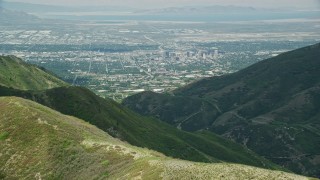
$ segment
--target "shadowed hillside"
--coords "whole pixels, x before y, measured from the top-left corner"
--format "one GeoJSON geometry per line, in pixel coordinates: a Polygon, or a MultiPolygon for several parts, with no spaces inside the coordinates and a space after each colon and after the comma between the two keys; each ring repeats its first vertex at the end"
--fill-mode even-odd
{"type": "Polygon", "coordinates": [[[262,156],[297,173],[320,177],[320,123],[320,44],[317,44],[282,54],[276,57],[265,60],[233,74],[218,77],[206,78],[174,91],[172,95],[159,94],[148,92],[138,94],[127,98],[123,104],[135,111],[143,115],[153,116],[174,126],[189,131],[195,131],[205,129],[217,133],[242,144],[262,156]]]}

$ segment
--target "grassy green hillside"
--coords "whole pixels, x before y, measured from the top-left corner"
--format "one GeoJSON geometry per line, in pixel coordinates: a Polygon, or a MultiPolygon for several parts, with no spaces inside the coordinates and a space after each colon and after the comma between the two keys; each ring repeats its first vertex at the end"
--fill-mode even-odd
{"type": "Polygon", "coordinates": [[[0,97],[0,179],[7,179],[116,179],[208,179],[213,178],[230,179],[308,179],[300,176],[283,172],[267,170],[243,165],[223,163],[204,164],[172,159],[153,151],[132,146],[112,137],[101,130],[79,119],[62,114],[32,101],[14,97],[0,97]]]}
{"type": "Polygon", "coordinates": [[[16,57],[12,56],[0,56],[0,85],[13,88],[25,90],[41,90],[46,89],[63,86],[66,86],[67,84],[53,75],[43,69],[40,69],[39,67],[25,63],[20,59],[16,57]]]}
{"type": "MultiPolygon", "coordinates": [[[[104,99],[99,97],[87,89],[79,87],[66,86],[62,87],[35,91],[31,90],[26,91],[19,89],[15,89],[8,85],[4,86],[0,86],[0,96],[17,96],[29,99],[45,105],[65,114],[74,116],[85,120],[105,131],[113,136],[137,146],[149,148],[163,153],[168,156],[194,161],[207,162],[219,162],[224,161],[228,162],[241,163],[255,166],[276,169],[282,169],[257,155],[244,147],[221,137],[213,133],[203,135],[203,133],[194,134],[178,130],[158,120],[145,117],[139,115],[119,104],[109,99],[104,99]]],[[[56,78],[34,66],[29,65],[14,57],[7,57],[6,64],[6,68],[2,70],[5,78],[11,74],[22,74],[27,77],[36,77],[37,80],[40,79],[56,78]]],[[[19,77],[11,81],[12,84],[25,84],[29,85],[28,79],[19,77]]],[[[9,84],[4,81],[0,80],[0,84],[9,84]]]]}
{"type": "Polygon", "coordinates": [[[135,95],[125,100],[124,104],[131,109],[141,114],[156,117],[170,124],[188,131],[195,131],[205,129],[217,133],[242,144],[262,156],[297,173],[320,177],[320,95],[320,44],[311,46],[285,53],[273,58],[265,60],[233,74],[217,77],[207,78],[196,82],[177,90],[171,95],[156,94],[148,92],[135,95]]]}
{"type": "Polygon", "coordinates": [[[246,148],[231,141],[223,138],[213,133],[205,132],[194,134],[179,130],[169,125],[158,120],[145,117],[139,115],[111,100],[101,98],[85,88],[77,87],[65,87],[55,88],[44,91],[22,91],[4,87],[0,87],[0,96],[17,96],[33,100],[45,105],[65,114],[74,116],[85,120],[105,131],[113,136],[137,146],[149,148],[163,153],[168,156],[189,160],[203,162],[219,162],[223,161],[246,164],[261,167],[276,169],[281,168],[260,157],[246,148]]]}

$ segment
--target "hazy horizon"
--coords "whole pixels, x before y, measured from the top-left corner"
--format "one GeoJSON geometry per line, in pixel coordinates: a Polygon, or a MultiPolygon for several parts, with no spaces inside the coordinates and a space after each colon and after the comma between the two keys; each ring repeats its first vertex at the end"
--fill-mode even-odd
{"type": "MultiPolygon", "coordinates": [[[[120,1],[114,0],[57,0],[53,1],[47,0],[7,0],[7,2],[18,2],[40,4],[52,5],[69,6],[88,6],[86,5],[95,6],[120,6],[145,9],[143,8],[163,8],[175,6],[204,6],[221,5],[247,6],[261,8],[305,8],[320,9],[320,0],[306,0],[302,2],[301,0],[271,0],[267,1],[247,0],[240,1],[238,0],[199,0],[195,2],[192,0],[151,0],[153,1],[147,0],[122,0],[120,1]]],[[[3,1],[0,0],[0,6],[3,1]]]]}

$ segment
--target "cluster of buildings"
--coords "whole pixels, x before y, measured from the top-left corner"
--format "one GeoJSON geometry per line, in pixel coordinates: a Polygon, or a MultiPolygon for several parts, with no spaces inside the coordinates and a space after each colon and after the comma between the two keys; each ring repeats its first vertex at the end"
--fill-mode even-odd
{"type": "Polygon", "coordinates": [[[219,56],[220,55],[224,54],[224,52],[218,50],[218,48],[212,48],[208,50],[198,50],[184,51],[180,52],[172,51],[165,50],[161,51],[162,58],[165,59],[175,59],[177,60],[189,58],[206,59],[208,58],[213,59],[217,59],[219,56]]]}

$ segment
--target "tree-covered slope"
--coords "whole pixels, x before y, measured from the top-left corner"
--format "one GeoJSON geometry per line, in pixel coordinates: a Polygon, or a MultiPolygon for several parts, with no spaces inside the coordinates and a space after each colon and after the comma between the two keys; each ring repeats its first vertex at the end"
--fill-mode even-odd
{"type": "Polygon", "coordinates": [[[36,66],[32,65],[26,63],[20,59],[14,56],[0,56],[0,85],[13,88],[25,90],[42,90],[57,87],[66,86],[67,84],[52,74],[36,66]]]}
{"type": "Polygon", "coordinates": [[[208,164],[191,162],[169,158],[157,152],[132,146],[112,137],[103,131],[79,119],[65,115],[29,100],[13,97],[0,97],[0,178],[3,179],[208,179],[212,178],[233,179],[308,179],[304,177],[279,171],[272,171],[238,164],[218,163],[208,164]]]}
{"type": "Polygon", "coordinates": [[[277,163],[298,173],[320,177],[320,102],[320,44],[310,46],[282,54],[276,57],[265,60],[233,74],[218,77],[206,78],[174,91],[172,95],[157,94],[148,92],[138,94],[128,98],[124,101],[124,105],[141,114],[156,117],[177,127],[190,131],[206,129],[243,144],[260,155],[265,157],[277,163]]]}

